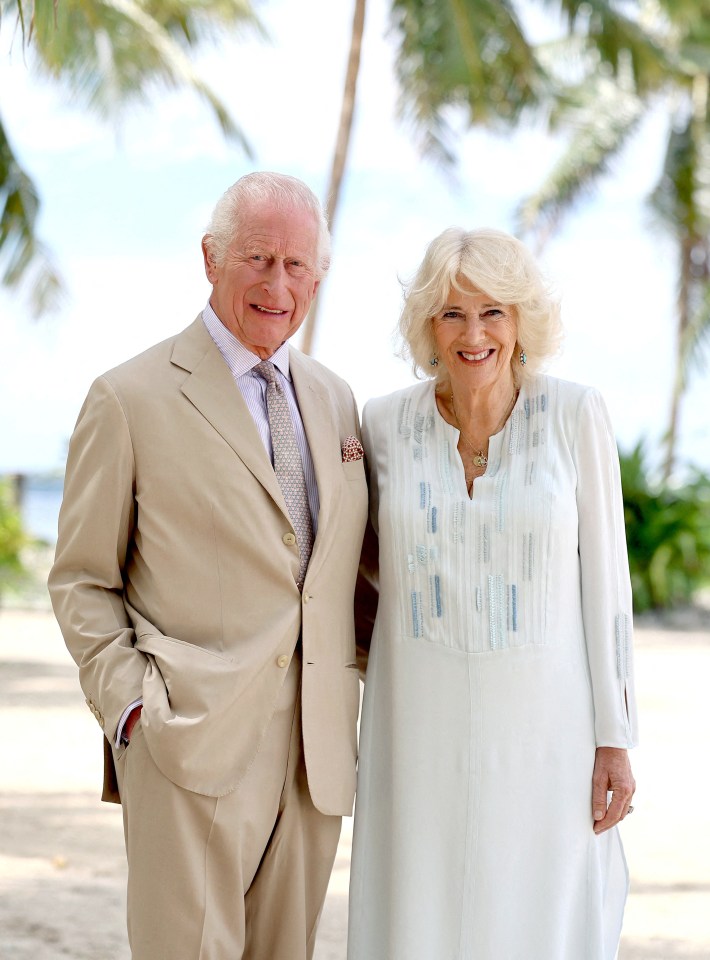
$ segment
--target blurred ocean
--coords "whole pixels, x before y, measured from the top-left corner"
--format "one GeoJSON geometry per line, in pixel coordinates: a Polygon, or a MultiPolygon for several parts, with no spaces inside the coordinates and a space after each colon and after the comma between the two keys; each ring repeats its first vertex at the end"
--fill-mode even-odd
{"type": "Polygon", "coordinates": [[[62,498],[63,486],[63,477],[30,476],[25,479],[22,492],[21,512],[26,531],[32,536],[51,545],[56,544],[58,516],[62,498]]]}

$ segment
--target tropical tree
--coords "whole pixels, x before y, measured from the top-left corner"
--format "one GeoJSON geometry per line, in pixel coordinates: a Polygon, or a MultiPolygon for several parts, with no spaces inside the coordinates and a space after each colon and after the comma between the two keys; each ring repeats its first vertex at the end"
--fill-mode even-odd
{"type": "MultiPolygon", "coordinates": [[[[567,48],[567,64],[574,52],[575,72],[566,79],[553,69],[565,89],[551,115],[551,127],[572,132],[567,149],[536,192],[522,202],[519,212],[520,229],[543,239],[558,227],[562,219],[609,171],[610,161],[625,148],[651,110],[665,109],[667,116],[667,144],[661,177],[647,199],[657,225],[673,240],[677,253],[677,309],[675,374],[666,435],[664,475],[671,476],[676,456],[681,399],[693,366],[700,362],[710,334],[710,108],[708,93],[710,78],[710,0],[638,0],[636,26],[652,43],[643,45],[646,55],[635,63],[632,45],[620,48],[623,57],[614,76],[599,68],[603,52],[588,44],[585,54],[567,48]]],[[[563,63],[559,44],[547,51],[547,62],[563,63]]]]}
{"type": "Polygon", "coordinates": [[[0,476],[0,605],[2,601],[2,596],[6,589],[16,584],[24,573],[24,566],[22,560],[22,551],[28,545],[29,539],[23,529],[21,517],[14,498],[11,484],[8,479],[0,476]]]}
{"type": "MultiPolygon", "coordinates": [[[[208,41],[243,28],[263,32],[248,0],[120,0],[0,0],[0,36],[21,47],[28,69],[59,84],[73,105],[84,107],[103,119],[117,119],[129,105],[148,99],[159,88],[190,87],[205,100],[224,133],[250,155],[249,142],[219,97],[196,71],[189,55],[208,41]]],[[[49,252],[35,233],[40,202],[37,188],[15,153],[0,114],[0,282],[8,288],[24,287],[35,316],[59,305],[63,282],[49,252]]]]}
{"type": "Polygon", "coordinates": [[[620,452],[621,475],[629,564],[635,611],[639,612],[651,609],[667,609],[692,602],[698,591],[710,584],[710,477],[696,470],[684,486],[679,487],[651,478],[644,442],[639,442],[631,452],[620,452]]]}
{"type": "MultiPolygon", "coordinates": [[[[399,87],[398,113],[401,121],[409,127],[422,154],[449,172],[455,163],[455,138],[451,120],[501,130],[512,128],[526,112],[550,110],[566,92],[568,81],[551,68],[547,47],[538,47],[529,41],[514,0],[390,0],[390,24],[397,43],[395,68],[399,87]]],[[[607,0],[526,0],[563,18],[569,38],[573,38],[578,55],[592,56],[614,78],[630,69],[634,82],[646,89],[646,74],[657,68],[658,54],[653,37],[638,22],[624,13],[625,4],[607,0]]],[[[338,136],[325,204],[333,225],[345,168],[353,118],[367,0],[356,0],[338,136]]],[[[311,351],[318,317],[318,297],[303,328],[302,350],[311,351]]]]}

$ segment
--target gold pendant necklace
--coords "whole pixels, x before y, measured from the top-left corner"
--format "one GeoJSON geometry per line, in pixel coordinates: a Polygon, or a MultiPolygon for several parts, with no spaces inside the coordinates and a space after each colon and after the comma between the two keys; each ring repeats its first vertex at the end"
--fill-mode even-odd
{"type": "MultiPolygon", "coordinates": [[[[484,454],[482,449],[478,449],[465,434],[461,426],[461,421],[456,410],[453,393],[450,396],[451,407],[458,426],[459,432],[473,454],[471,460],[474,465],[479,468],[486,468],[488,464],[488,457],[484,454]]],[[[507,408],[506,412],[491,435],[496,435],[511,414],[518,396],[518,391],[514,390],[511,401],[507,408]]]]}

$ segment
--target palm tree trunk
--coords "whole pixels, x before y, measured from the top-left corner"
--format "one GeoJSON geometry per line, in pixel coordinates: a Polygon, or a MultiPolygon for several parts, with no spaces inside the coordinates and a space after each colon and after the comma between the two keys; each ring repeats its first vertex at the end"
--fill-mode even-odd
{"type": "Polygon", "coordinates": [[[678,310],[678,322],[676,332],[676,351],[675,370],[668,425],[665,441],[666,450],[663,471],[663,481],[668,481],[674,469],[679,428],[681,399],[685,388],[685,379],[683,349],[684,339],[689,320],[689,304],[691,281],[691,254],[694,243],[692,237],[688,237],[681,243],[681,257],[679,287],[677,304],[678,310]]]}
{"type": "MultiPolygon", "coordinates": [[[[342,101],[340,119],[326,199],[326,214],[332,234],[349,148],[353,121],[365,18],[366,0],[356,0],[351,35],[351,42],[342,101]]],[[[301,348],[304,353],[311,354],[317,323],[319,299],[318,294],[313,302],[305,322],[301,348]]]]}
{"type": "Polygon", "coordinates": [[[690,123],[693,188],[693,202],[689,205],[691,214],[695,214],[687,224],[680,245],[680,268],[675,373],[668,429],[666,437],[666,453],[663,475],[666,481],[670,478],[675,465],[677,442],[680,420],[680,404],[687,385],[688,377],[686,339],[691,320],[691,302],[693,298],[693,286],[697,288],[699,280],[693,273],[693,254],[696,249],[705,248],[707,243],[699,213],[703,205],[697,193],[702,186],[703,180],[697,165],[703,161],[707,139],[708,107],[710,88],[707,74],[699,70],[693,77],[691,91],[692,116],[690,123]]]}

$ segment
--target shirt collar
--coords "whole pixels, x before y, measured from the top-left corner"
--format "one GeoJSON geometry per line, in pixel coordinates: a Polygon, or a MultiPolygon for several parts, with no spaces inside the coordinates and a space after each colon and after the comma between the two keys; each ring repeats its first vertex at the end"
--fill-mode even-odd
{"type": "MultiPolygon", "coordinates": [[[[261,359],[242,344],[220,320],[209,302],[202,312],[203,321],[209,333],[226,362],[235,378],[248,374],[261,359]]],[[[269,359],[290,382],[290,372],[290,361],[288,343],[284,342],[269,359]]]]}

